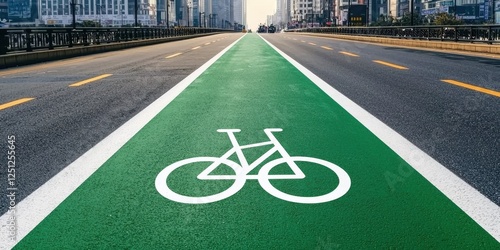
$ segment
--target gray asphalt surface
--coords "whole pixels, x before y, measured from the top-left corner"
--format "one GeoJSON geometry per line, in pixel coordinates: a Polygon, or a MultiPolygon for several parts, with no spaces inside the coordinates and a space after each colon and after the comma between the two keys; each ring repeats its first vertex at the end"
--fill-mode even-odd
{"type": "Polygon", "coordinates": [[[264,34],[263,37],[335,88],[423,150],[494,202],[500,206],[500,98],[442,82],[443,79],[450,79],[494,90],[500,91],[500,59],[469,55],[448,53],[378,45],[285,33],[286,34],[264,34]],[[408,70],[400,70],[373,62],[375,59],[406,67],[408,70]],[[359,57],[346,55],[339,52],[348,52],[359,57]],[[320,46],[334,49],[329,50],[320,46]]]}
{"type": "Polygon", "coordinates": [[[7,189],[7,172],[8,136],[15,135],[15,146],[16,166],[15,185],[18,189],[16,195],[16,204],[80,156],[203,64],[241,36],[241,34],[221,34],[206,37],[131,49],[12,69],[0,70],[0,104],[27,97],[35,98],[35,100],[0,111],[0,171],[2,178],[0,182],[0,214],[4,213],[8,210],[7,189]],[[112,76],[78,87],[67,87],[71,84],[103,74],[113,74],[112,76]],[[168,59],[164,57],[182,52],[184,54],[168,59]],[[191,49],[200,46],[196,51],[191,49]]]}

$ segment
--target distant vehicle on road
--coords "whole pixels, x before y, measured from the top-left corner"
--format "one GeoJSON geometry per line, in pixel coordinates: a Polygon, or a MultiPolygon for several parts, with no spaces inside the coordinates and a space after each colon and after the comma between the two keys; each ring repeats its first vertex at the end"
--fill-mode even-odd
{"type": "Polygon", "coordinates": [[[275,33],[276,32],[276,28],[272,23],[268,28],[268,33],[275,33]]]}
{"type": "Polygon", "coordinates": [[[257,31],[259,33],[267,33],[268,31],[268,27],[264,25],[263,25],[259,26],[259,27],[257,31]]]}

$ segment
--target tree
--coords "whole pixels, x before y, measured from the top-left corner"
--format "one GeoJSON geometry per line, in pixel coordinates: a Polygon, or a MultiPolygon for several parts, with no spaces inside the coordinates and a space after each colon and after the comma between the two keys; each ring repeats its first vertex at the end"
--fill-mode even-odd
{"type": "MultiPolygon", "coordinates": [[[[404,26],[408,26],[412,25],[412,24],[411,20],[412,16],[410,13],[407,13],[403,15],[403,17],[399,21],[400,25],[404,26]]],[[[414,13],[413,15],[413,25],[422,25],[423,23],[423,18],[418,14],[414,13]]]]}
{"type": "Polygon", "coordinates": [[[394,21],[394,18],[392,16],[382,15],[382,14],[376,19],[378,20],[370,25],[373,26],[392,26],[394,21]]]}
{"type": "Polygon", "coordinates": [[[440,13],[436,15],[434,19],[434,23],[437,25],[459,25],[464,24],[463,20],[457,19],[455,16],[448,13],[440,13]]]}

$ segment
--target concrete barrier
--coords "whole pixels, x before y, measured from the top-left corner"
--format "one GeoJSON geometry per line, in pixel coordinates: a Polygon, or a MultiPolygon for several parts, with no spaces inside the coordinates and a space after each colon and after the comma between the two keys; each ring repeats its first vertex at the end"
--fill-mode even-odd
{"type": "Polygon", "coordinates": [[[289,34],[298,34],[315,36],[335,38],[339,39],[359,41],[402,46],[415,47],[437,49],[460,51],[475,52],[496,54],[500,54],[500,44],[479,44],[459,42],[446,42],[436,41],[418,40],[399,38],[393,38],[371,37],[365,36],[343,35],[330,34],[314,33],[298,33],[290,32],[289,34]]]}
{"type": "Polygon", "coordinates": [[[0,56],[0,68],[6,68],[32,64],[63,59],[80,56],[99,53],[119,50],[162,43],[188,39],[217,34],[220,33],[209,33],[205,34],[200,34],[166,38],[143,40],[106,44],[87,46],[82,46],[71,48],[58,48],[50,50],[16,53],[0,56]]]}

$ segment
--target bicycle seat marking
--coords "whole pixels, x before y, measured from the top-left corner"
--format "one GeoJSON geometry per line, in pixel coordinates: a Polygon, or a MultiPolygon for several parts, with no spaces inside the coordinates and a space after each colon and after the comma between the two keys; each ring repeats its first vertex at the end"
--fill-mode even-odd
{"type": "Polygon", "coordinates": [[[241,131],[240,129],[218,129],[217,132],[226,133],[233,147],[220,157],[197,157],[185,159],[174,163],[164,168],[157,176],[155,182],[155,186],[158,192],[166,198],[176,202],[190,204],[204,204],[219,201],[227,198],[238,192],[244,185],[247,180],[257,180],[263,189],[273,196],[286,201],[298,203],[311,204],[329,202],[339,198],[346,194],[350,188],[351,184],[350,178],[346,171],[331,162],[316,158],[300,156],[290,156],[273,134],[273,132],[282,132],[281,128],[268,128],[263,131],[268,137],[270,141],[245,145],[240,145],[236,139],[235,134],[241,131]],[[306,162],[318,164],[332,171],[338,177],[338,185],[330,192],[324,195],[308,197],[292,195],[281,191],[276,188],[271,184],[270,180],[281,180],[302,179],[306,177],[304,173],[295,162],[306,162]],[[171,173],[177,169],[190,164],[200,162],[211,162],[211,164],[196,177],[200,180],[234,180],[234,182],[226,191],[211,195],[198,197],[182,195],[175,192],[168,186],[168,178],[171,173]],[[272,144],[272,148],[266,152],[250,165],[243,153],[243,149],[260,147],[272,144]],[[293,172],[293,174],[270,174],[271,169],[285,162],[293,172]],[[235,175],[220,175],[210,174],[222,164],[225,164],[234,171],[235,175]],[[282,157],[271,161],[263,165],[257,174],[248,174],[254,169],[277,151],[282,157]],[[240,163],[239,164],[229,159],[235,153],[240,163]]]}

